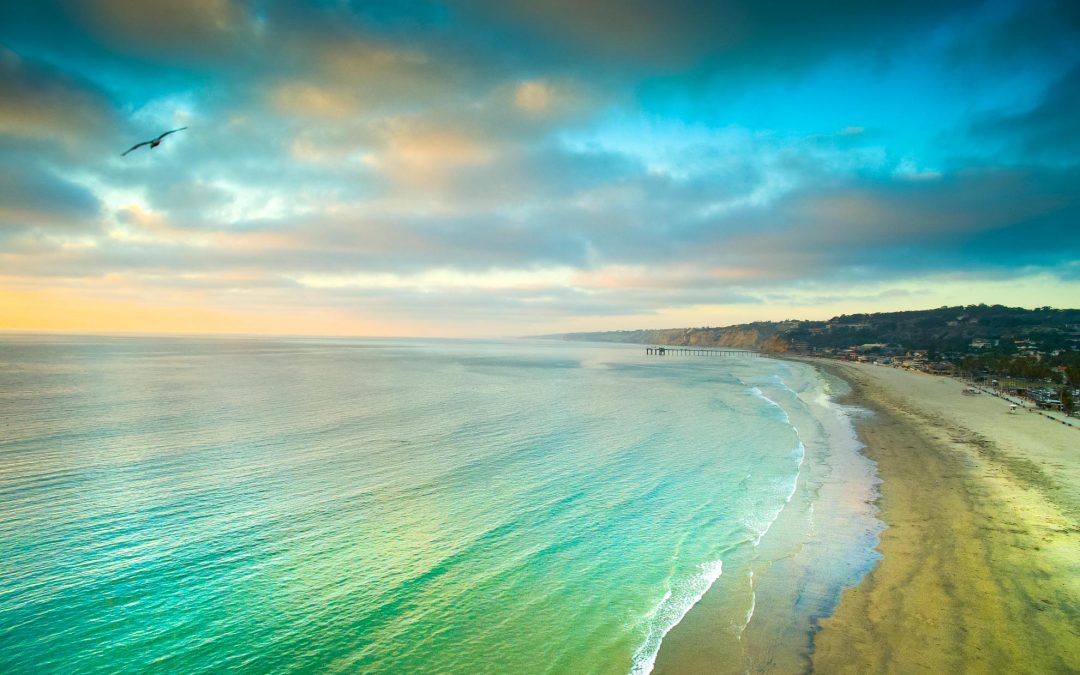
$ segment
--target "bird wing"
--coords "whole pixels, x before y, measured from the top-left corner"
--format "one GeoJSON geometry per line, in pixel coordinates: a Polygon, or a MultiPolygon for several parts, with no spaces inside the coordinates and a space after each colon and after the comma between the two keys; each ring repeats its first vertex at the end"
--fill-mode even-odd
{"type": "Polygon", "coordinates": [[[160,140],[171,134],[187,129],[187,126],[164,132],[155,140],[160,140]]]}
{"type": "Polygon", "coordinates": [[[123,153],[121,156],[125,156],[129,153],[138,148],[149,144],[153,141],[144,141],[133,146],[123,153]]]}

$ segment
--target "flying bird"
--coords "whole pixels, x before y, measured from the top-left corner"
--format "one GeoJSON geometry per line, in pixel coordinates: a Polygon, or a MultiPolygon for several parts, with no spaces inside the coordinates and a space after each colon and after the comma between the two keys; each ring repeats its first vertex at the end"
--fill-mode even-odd
{"type": "Polygon", "coordinates": [[[129,153],[141,147],[149,145],[151,149],[156,148],[162,141],[168,135],[187,129],[187,126],[165,132],[158,136],[157,138],[139,143],[133,146],[121,155],[125,156],[129,153]]]}

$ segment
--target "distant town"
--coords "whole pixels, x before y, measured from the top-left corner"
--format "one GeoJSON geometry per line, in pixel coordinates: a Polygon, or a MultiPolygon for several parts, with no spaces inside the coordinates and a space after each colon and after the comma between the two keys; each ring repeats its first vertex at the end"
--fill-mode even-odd
{"type": "Polygon", "coordinates": [[[1033,310],[995,305],[970,305],[917,311],[844,315],[821,321],[760,322],[733,326],[566,334],[564,339],[624,342],[646,344],[756,349],[768,353],[813,356],[876,364],[965,378],[1005,395],[1028,401],[1033,406],[1077,415],[1080,398],[1080,310],[1043,308],[1033,310]]]}

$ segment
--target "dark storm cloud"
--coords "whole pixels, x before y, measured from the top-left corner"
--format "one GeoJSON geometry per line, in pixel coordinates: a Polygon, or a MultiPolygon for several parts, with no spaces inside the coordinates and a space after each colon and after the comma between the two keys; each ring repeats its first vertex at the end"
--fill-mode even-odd
{"type": "Polygon", "coordinates": [[[900,181],[866,177],[831,185],[811,185],[788,195],[768,209],[733,217],[729,223],[717,223],[717,230],[735,224],[741,232],[729,238],[699,239],[696,247],[707,247],[711,255],[732,263],[740,259],[764,270],[777,264],[791,276],[844,276],[849,270],[880,277],[955,270],[993,270],[1039,266],[1052,268],[1080,257],[1080,244],[1072,234],[1080,212],[1080,170],[979,168],[932,180],[900,181]]]}
{"type": "Polygon", "coordinates": [[[1080,64],[1047,89],[1043,98],[1033,108],[1020,112],[1008,112],[989,115],[973,123],[971,131],[979,140],[1004,147],[1011,156],[1042,160],[1057,160],[1076,164],[1080,159],[1080,64]]]}
{"type": "Polygon", "coordinates": [[[1077,48],[1076,41],[1080,34],[1080,5],[1070,0],[1048,0],[1040,2],[1002,3],[985,3],[989,17],[982,20],[985,25],[964,34],[947,52],[951,59],[959,63],[978,62],[1014,66],[1034,58],[1049,57],[1061,61],[1068,61],[1076,56],[1077,48]]]}
{"type": "Polygon", "coordinates": [[[646,0],[604,0],[586,3],[563,0],[551,2],[464,0],[456,4],[481,22],[495,20],[500,28],[520,36],[548,59],[592,58],[601,63],[627,65],[639,70],[665,72],[721,68],[742,71],[782,70],[801,71],[826,56],[840,52],[885,49],[914,31],[979,4],[971,1],[938,2],[927,0],[898,4],[845,0],[811,3],[792,1],[763,3],[741,0],[729,2],[702,2],[687,0],[657,3],[646,0]]]}

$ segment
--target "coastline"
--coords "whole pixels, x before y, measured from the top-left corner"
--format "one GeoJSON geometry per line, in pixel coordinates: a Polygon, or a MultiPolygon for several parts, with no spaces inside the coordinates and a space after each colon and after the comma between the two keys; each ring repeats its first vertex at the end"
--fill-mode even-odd
{"type": "Polygon", "coordinates": [[[858,433],[882,480],[879,516],[887,525],[878,545],[883,559],[859,584],[845,591],[833,615],[820,621],[812,653],[812,670],[823,672],[1076,672],[1080,670],[1080,530],[1077,516],[1080,486],[1075,477],[1080,432],[1025,413],[1008,414],[1006,403],[987,396],[961,397],[960,384],[947,378],[903,372],[872,365],[851,365],[813,360],[812,364],[845,380],[852,386],[849,402],[875,411],[873,417],[857,421],[858,433]]]}
{"type": "MultiPolygon", "coordinates": [[[[721,596],[732,589],[716,586],[665,639],[656,661],[655,673],[791,672],[881,673],[927,672],[1013,673],[1080,672],[1080,431],[1033,414],[1008,412],[1008,403],[990,396],[963,396],[961,384],[947,377],[813,359],[784,359],[813,367],[831,386],[828,398],[846,412],[856,436],[859,457],[870,460],[876,477],[874,495],[859,490],[861,480],[840,473],[839,482],[846,481],[847,491],[812,495],[826,538],[851,535],[862,528],[862,546],[875,549],[869,567],[858,548],[826,548],[812,531],[790,556],[768,536],[760,553],[768,559],[763,579],[751,577],[757,600],[734,648],[720,607],[732,601],[721,596]],[[798,558],[851,566],[850,582],[831,586],[793,562],[798,558]],[[881,528],[869,532],[866,520],[845,517],[844,503],[864,499],[881,528]],[[786,584],[800,586],[794,601],[786,584]],[[825,611],[806,611],[809,603],[825,611]]],[[[805,477],[806,484],[815,480],[813,469],[805,477]]],[[[807,456],[822,456],[819,446],[807,456]]],[[[859,513],[854,503],[845,515],[859,513]]],[[[781,515],[794,519],[799,509],[781,515]]]]}
{"type": "Polygon", "coordinates": [[[876,517],[878,478],[873,464],[863,453],[852,422],[866,411],[837,402],[849,391],[845,381],[808,364],[788,362],[770,383],[772,400],[753,387],[752,392],[780,408],[803,449],[803,461],[791,496],[765,532],[726,553],[722,576],[666,635],[655,660],[654,674],[804,672],[810,669],[815,621],[833,611],[843,590],[859,582],[880,557],[874,547],[884,524],[876,517]]]}

